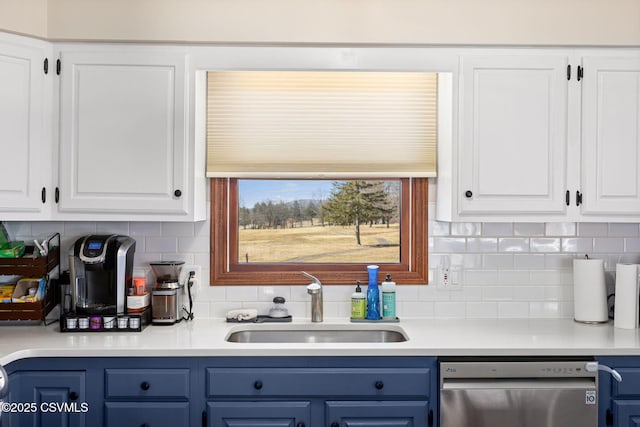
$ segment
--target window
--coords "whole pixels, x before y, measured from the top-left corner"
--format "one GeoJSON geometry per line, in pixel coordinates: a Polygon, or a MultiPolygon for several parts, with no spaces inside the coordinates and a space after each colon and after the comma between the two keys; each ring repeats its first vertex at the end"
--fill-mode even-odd
{"type": "Polygon", "coordinates": [[[306,284],[301,270],[316,275],[324,284],[351,284],[367,280],[366,265],[376,263],[382,273],[391,273],[395,281],[404,284],[426,284],[428,279],[427,252],[427,177],[436,177],[436,150],[438,137],[450,133],[450,113],[445,112],[449,102],[443,102],[444,114],[438,101],[445,87],[450,100],[451,79],[438,73],[411,71],[291,71],[222,70],[207,72],[206,128],[207,150],[207,177],[211,178],[211,285],[286,284],[306,284]],[[267,192],[263,200],[248,200],[244,188],[269,185],[271,190],[290,185],[293,179],[332,186],[331,198],[341,192],[359,194],[372,203],[381,187],[395,188],[396,201],[385,199],[374,213],[348,213],[342,208],[350,202],[328,203],[319,211],[303,214],[302,209],[319,200],[290,200],[279,202],[267,192]],[[311,242],[328,239],[330,244],[317,243],[320,248],[333,245],[350,256],[328,255],[325,249],[294,247],[294,236],[316,231],[325,214],[328,226],[317,235],[304,237],[311,242]],[[259,218],[256,203],[270,204],[272,218],[259,218]],[[338,237],[341,232],[357,242],[345,242],[338,237]],[[278,253],[278,240],[285,240],[278,253]],[[330,226],[336,233],[326,233],[330,226]],[[445,126],[438,125],[444,117],[445,126]]]}
{"type": "MultiPolygon", "coordinates": [[[[256,260],[246,249],[247,238],[243,246],[242,233],[250,227],[247,219],[241,219],[243,212],[241,197],[242,180],[235,178],[216,178],[211,180],[211,201],[212,205],[211,224],[211,283],[215,285],[254,284],[259,285],[304,284],[305,280],[299,272],[303,270],[317,276],[325,284],[351,284],[358,280],[365,284],[367,279],[366,265],[373,263],[380,265],[381,273],[391,273],[395,281],[404,284],[426,284],[428,276],[427,255],[427,178],[405,178],[397,180],[399,186],[397,219],[393,219],[398,229],[399,246],[395,246],[398,258],[378,258],[378,261],[357,259],[348,263],[346,257],[339,262],[324,260],[293,260],[271,255],[256,255],[256,260]]],[[[277,232],[275,227],[289,227],[288,232],[307,232],[304,225],[296,230],[295,217],[294,224],[283,224],[282,219],[261,225],[256,221],[253,226],[272,233],[277,232]]],[[[350,220],[333,225],[355,239],[355,226],[350,220]]],[[[386,226],[385,220],[378,217],[373,225],[371,218],[361,228],[386,226]]],[[[313,217],[316,222],[315,227],[322,227],[318,223],[320,213],[313,217]]],[[[380,184],[380,180],[367,180],[363,182],[380,184]]],[[[282,181],[283,187],[291,181],[282,181]]],[[[304,224],[305,219],[299,219],[300,223],[304,224]]],[[[334,182],[352,182],[347,180],[334,182]]],[[[312,225],[306,224],[307,230],[312,225]]]]}

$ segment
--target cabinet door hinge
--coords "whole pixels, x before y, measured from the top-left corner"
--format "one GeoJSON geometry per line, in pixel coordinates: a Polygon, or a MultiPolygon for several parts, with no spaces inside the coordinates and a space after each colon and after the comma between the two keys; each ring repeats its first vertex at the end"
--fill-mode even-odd
{"type": "Polygon", "coordinates": [[[567,80],[570,80],[571,76],[571,65],[567,65],[567,80]]]}
{"type": "Polygon", "coordinates": [[[607,409],[605,417],[605,421],[607,426],[613,426],[614,424],[613,414],[611,410],[609,409],[607,409]]]}
{"type": "Polygon", "coordinates": [[[577,80],[579,81],[583,79],[584,77],[584,71],[583,67],[579,66],[578,65],[577,72],[577,80]]]}
{"type": "Polygon", "coordinates": [[[56,74],[59,75],[60,75],[61,71],[61,63],[60,59],[57,59],[56,62],[56,74]]]}
{"type": "Polygon", "coordinates": [[[428,427],[433,427],[434,425],[434,419],[433,410],[429,410],[428,415],[428,427]]]}
{"type": "Polygon", "coordinates": [[[44,73],[45,75],[48,74],[49,64],[48,58],[44,58],[43,67],[44,73]]]}
{"type": "Polygon", "coordinates": [[[205,409],[202,413],[202,427],[207,427],[207,413],[205,409]]]}

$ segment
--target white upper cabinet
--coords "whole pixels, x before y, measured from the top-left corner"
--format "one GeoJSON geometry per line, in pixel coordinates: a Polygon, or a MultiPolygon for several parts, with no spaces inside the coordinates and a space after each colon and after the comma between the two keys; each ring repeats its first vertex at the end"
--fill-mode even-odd
{"type": "Polygon", "coordinates": [[[602,215],[613,217],[628,215],[635,215],[636,219],[640,219],[640,56],[626,58],[594,57],[587,57],[582,60],[585,71],[582,81],[582,202],[581,211],[585,216],[602,215]]]}
{"type": "Polygon", "coordinates": [[[459,138],[453,142],[452,156],[438,163],[436,219],[447,221],[495,221],[516,222],[571,221],[636,222],[640,219],[640,57],[637,51],[621,49],[578,52],[541,50],[532,49],[525,54],[512,50],[482,55],[463,55],[461,59],[459,122],[459,138]]]}
{"type": "Polygon", "coordinates": [[[193,148],[189,143],[188,122],[188,81],[186,73],[186,56],[185,52],[124,46],[115,48],[111,46],[78,51],[62,49],[60,55],[61,62],[59,136],[59,194],[58,217],[65,219],[84,215],[93,220],[197,220],[202,212],[195,207],[196,199],[206,196],[194,194],[193,148]]]}
{"type": "Polygon", "coordinates": [[[0,34],[0,164],[1,168],[0,185],[0,220],[40,219],[48,216],[51,208],[51,136],[46,127],[50,122],[46,119],[49,112],[45,88],[46,80],[49,76],[45,75],[44,64],[50,50],[47,43],[15,36],[0,34]]]}
{"type": "Polygon", "coordinates": [[[459,192],[458,199],[460,215],[481,215],[497,212],[518,215],[543,214],[563,214],[565,210],[564,196],[566,187],[564,169],[567,145],[566,124],[567,101],[566,56],[503,55],[499,56],[466,56],[462,58],[461,125],[459,149],[459,192]]]}

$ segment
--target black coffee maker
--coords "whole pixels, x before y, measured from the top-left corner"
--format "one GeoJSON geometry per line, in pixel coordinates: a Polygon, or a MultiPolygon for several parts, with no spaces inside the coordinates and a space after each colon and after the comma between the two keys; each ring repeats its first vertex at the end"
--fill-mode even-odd
{"type": "Polygon", "coordinates": [[[136,241],[128,236],[114,235],[90,235],[77,239],[70,251],[69,256],[72,302],[72,310],[79,314],[114,315],[126,312],[126,303],[127,289],[132,286],[133,263],[136,241]]]}

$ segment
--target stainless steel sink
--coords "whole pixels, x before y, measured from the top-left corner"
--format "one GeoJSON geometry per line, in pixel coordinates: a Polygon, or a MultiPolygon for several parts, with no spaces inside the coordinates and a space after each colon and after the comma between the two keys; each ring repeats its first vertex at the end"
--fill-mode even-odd
{"type": "Polygon", "coordinates": [[[333,328],[329,327],[319,328],[301,328],[284,329],[280,328],[275,329],[256,328],[233,331],[227,337],[225,341],[239,343],[394,343],[407,341],[407,337],[400,328],[378,328],[374,329],[356,328],[333,328]]]}

